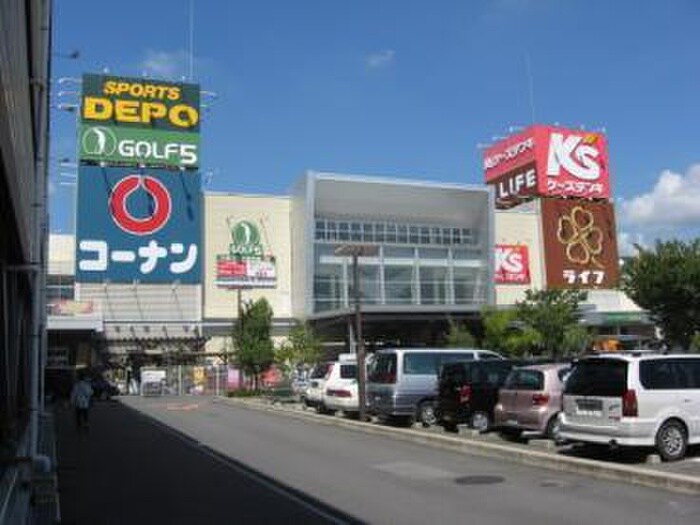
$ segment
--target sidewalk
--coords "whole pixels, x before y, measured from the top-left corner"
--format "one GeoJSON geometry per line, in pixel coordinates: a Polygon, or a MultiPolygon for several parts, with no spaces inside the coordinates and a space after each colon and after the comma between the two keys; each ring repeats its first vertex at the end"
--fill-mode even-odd
{"type": "Polygon", "coordinates": [[[319,523],[318,517],[292,501],[256,482],[239,469],[233,468],[185,439],[165,429],[117,401],[96,403],[91,412],[89,433],[81,435],[74,426],[73,411],[65,407],[56,409],[59,487],[62,523],[71,525],[165,523],[169,524],[264,523],[281,522],[319,523]]]}

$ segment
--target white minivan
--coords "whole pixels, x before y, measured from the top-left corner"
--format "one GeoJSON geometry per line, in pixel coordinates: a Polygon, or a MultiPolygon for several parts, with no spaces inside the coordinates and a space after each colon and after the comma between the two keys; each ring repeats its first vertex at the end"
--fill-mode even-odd
{"type": "Polygon", "coordinates": [[[323,404],[330,411],[341,411],[345,414],[355,414],[359,412],[358,377],[358,373],[356,354],[340,354],[337,361],[333,363],[325,382],[323,396],[323,404]]]}
{"type": "Polygon", "coordinates": [[[561,418],[560,438],[571,441],[626,446],[655,447],[665,461],[678,460],[684,456],[688,445],[700,443],[700,356],[684,355],[648,355],[631,353],[602,355],[582,359],[576,364],[565,385],[561,418]]]}

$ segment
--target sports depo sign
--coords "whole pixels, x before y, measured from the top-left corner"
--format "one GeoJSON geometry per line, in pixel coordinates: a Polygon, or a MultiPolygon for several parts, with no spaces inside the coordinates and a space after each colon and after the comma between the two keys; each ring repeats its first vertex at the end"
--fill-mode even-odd
{"type": "Polygon", "coordinates": [[[560,196],[595,199],[608,199],[610,195],[607,142],[603,133],[582,131],[556,127],[536,125],[506,139],[484,151],[484,171],[486,183],[495,186],[497,207],[509,207],[529,196],[560,196]]]}
{"type": "Polygon", "coordinates": [[[99,75],[87,74],[83,76],[82,121],[79,132],[80,161],[87,161],[150,166],[196,168],[199,163],[199,125],[200,117],[198,85],[99,75]]]}

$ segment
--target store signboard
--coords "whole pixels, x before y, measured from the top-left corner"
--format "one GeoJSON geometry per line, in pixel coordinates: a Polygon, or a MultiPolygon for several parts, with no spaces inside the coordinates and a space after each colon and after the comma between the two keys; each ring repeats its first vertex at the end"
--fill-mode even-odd
{"type": "Polygon", "coordinates": [[[535,125],[520,133],[499,142],[484,151],[484,173],[486,183],[495,186],[497,207],[504,208],[515,205],[525,198],[555,196],[594,199],[609,199],[610,187],[607,144],[605,136],[598,132],[589,132],[549,126],[535,125]]]}
{"type": "Polygon", "coordinates": [[[82,124],[79,131],[79,156],[81,162],[85,162],[177,168],[196,168],[199,163],[199,134],[173,131],[168,131],[97,124],[82,124]]]}
{"type": "Polygon", "coordinates": [[[81,114],[83,124],[89,124],[109,126],[113,125],[147,129],[198,133],[200,120],[200,89],[198,84],[178,83],[140,78],[120,77],[108,75],[83,74],[81,114]]]}
{"type": "Polygon", "coordinates": [[[227,253],[216,255],[216,286],[224,288],[275,288],[277,283],[276,258],[266,252],[263,243],[260,229],[255,222],[248,220],[233,221],[229,218],[227,222],[230,232],[231,242],[227,253]]]}
{"type": "Polygon", "coordinates": [[[77,269],[76,282],[139,282],[148,283],[179,282],[193,284],[201,283],[201,178],[199,173],[138,168],[80,166],[78,182],[78,213],[76,252],[77,269]]]}
{"type": "Polygon", "coordinates": [[[524,245],[515,245],[497,244],[495,247],[495,268],[494,275],[496,284],[517,284],[519,285],[530,284],[531,280],[529,262],[528,247],[524,245]]]}
{"type": "Polygon", "coordinates": [[[568,199],[542,199],[542,220],[547,286],[555,288],[599,288],[610,289],[616,286],[619,274],[618,253],[613,206],[607,202],[596,202],[568,199]]]}

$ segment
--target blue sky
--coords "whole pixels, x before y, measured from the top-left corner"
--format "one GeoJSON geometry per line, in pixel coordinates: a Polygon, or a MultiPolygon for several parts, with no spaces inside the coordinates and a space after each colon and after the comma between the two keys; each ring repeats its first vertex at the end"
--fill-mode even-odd
{"type": "MultiPolygon", "coordinates": [[[[360,0],[234,1],[194,0],[194,80],[216,95],[202,121],[202,171],[213,174],[207,189],[240,192],[283,194],[306,169],[482,184],[481,155],[476,146],[506,133],[509,126],[533,123],[529,93],[528,62],[533,86],[535,122],[607,130],[613,190],[622,244],[631,239],[649,243],[658,237],[696,237],[700,231],[700,103],[700,31],[700,3],[692,0],[620,0],[476,0],[466,1],[360,0]]],[[[110,74],[180,79],[188,74],[190,0],[122,1],[118,3],[55,0],[53,80],[109,69],[110,74]],[[81,52],[78,59],[65,58],[73,49],[81,52]]],[[[52,169],[52,231],[70,231],[72,194],[67,168],[52,169]]],[[[52,128],[53,159],[75,158],[75,115],[55,109],[52,128]]],[[[77,102],[77,95],[57,92],[75,90],[76,85],[54,83],[54,104],[77,102]]]]}

